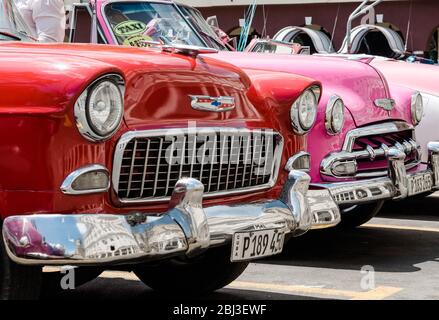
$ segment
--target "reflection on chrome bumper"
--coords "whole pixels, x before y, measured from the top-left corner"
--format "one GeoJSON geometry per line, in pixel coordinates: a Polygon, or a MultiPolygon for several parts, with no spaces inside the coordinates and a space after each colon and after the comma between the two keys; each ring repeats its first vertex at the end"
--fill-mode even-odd
{"type": "Polygon", "coordinates": [[[312,216],[312,229],[320,229],[332,227],[336,226],[341,220],[340,210],[338,206],[335,202],[329,191],[325,189],[316,189],[312,190],[309,190],[307,195],[312,216]]]}
{"type": "Polygon", "coordinates": [[[298,171],[291,171],[281,199],[233,206],[215,206],[203,208],[202,203],[204,186],[197,179],[182,179],[176,184],[170,203],[170,208],[167,212],[155,215],[138,213],[125,216],[104,214],[58,215],[41,215],[13,216],[6,219],[3,224],[3,236],[10,258],[20,264],[43,265],[99,265],[140,262],[177,256],[190,256],[198,254],[210,247],[220,245],[230,241],[235,232],[277,228],[296,236],[305,233],[311,226],[311,214],[306,196],[311,178],[305,173],[298,171]]]}
{"type": "Polygon", "coordinates": [[[338,205],[353,205],[391,199],[397,200],[409,197],[409,191],[408,180],[414,177],[424,175],[431,175],[433,183],[430,190],[435,190],[439,189],[439,142],[431,142],[428,147],[429,149],[429,161],[427,169],[421,172],[407,173],[404,164],[405,154],[397,149],[389,149],[387,156],[389,163],[389,170],[388,177],[379,178],[347,182],[319,184],[313,184],[311,188],[322,188],[328,190],[338,205]]]}

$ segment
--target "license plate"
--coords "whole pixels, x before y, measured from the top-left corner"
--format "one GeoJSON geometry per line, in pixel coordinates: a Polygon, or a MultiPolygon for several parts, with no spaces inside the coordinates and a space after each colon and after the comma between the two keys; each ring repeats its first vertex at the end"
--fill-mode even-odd
{"type": "Polygon", "coordinates": [[[408,178],[408,195],[411,196],[419,194],[426,192],[431,191],[433,186],[433,180],[431,174],[422,174],[424,175],[420,175],[409,177],[408,178]]]}
{"type": "Polygon", "coordinates": [[[233,238],[231,262],[250,260],[275,255],[281,253],[283,248],[285,236],[284,232],[277,229],[272,229],[268,230],[235,233],[233,238]]]}

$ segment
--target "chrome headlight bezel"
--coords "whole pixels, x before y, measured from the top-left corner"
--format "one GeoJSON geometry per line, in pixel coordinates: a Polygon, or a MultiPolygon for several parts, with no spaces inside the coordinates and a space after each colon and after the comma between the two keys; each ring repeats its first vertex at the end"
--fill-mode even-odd
{"type": "Polygon", "coordinates": [[[291,108],[290,113],[290,117],[293,129],[295,133],[299,135],[303,135],[307,133],[311,130],[315,123],[317,118],[317,111],[320,94],[320,88],[317,86],[312,86],[304,91],[294,102],[291,108]],[[301,104],[305,96],[311,94],[314,102],[314,104],[311,108],[313,112],[310,123],[308,124],[305,123],[300,115],[302,106],[301,104]]]}
{"type": "Polygon", "coordinates": [[[334,96],[331,96],[328,102],[325,115],[325,126],[328,134],[333,135],[340,133],[343,129],[345,121],[345,109],[346,109],[343,99],[336,95],[332,95],[334,96]],[[337,126],[334,122],[337,117],[335,116],[335,112],[337,112],[337,108],[335,108],[341,104],[338,103],[341,103],[342,107],[341,111],[342,123],[337,126]]]}
{"type": "Polygon", "coordinates": [[[411,111],[412,121],[415,126],[419,124],[422,120],[424,113],[424,107],[423,98],[420,92],[416,92],[412,95],[411,100],[411,111]],[[420,107],[420,111],[418,108],[418,104],[420,101],[421,106],[420,107]]]}
{"type": "Polygon", "coordinates": [[[107,74],[97,79],[87,87],[77,100],[74,107],[74,114],[78,130],[83,137],[92,142],[101,142],[109,139],[118,131],[122,122],[124,113],[124,105],[125,83],[123,78],[118,74],[107,74]],[[118,90],[117,94],[120,100],[118,105],[120,106],[117,117],[111,130],[107,132],[100,132],[92,122],[90,115],[90,100],[93,95],[93,91],[105,82],[109,82],[112,86],[118,90]]]}

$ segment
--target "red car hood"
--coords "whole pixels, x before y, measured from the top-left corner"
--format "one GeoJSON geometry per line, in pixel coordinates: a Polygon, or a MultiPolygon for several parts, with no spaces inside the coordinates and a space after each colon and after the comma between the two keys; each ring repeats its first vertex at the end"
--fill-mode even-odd
{"type": "MultiPolygon", "coordinates": [[[[20,83],[29,87],[29,92],[34,92],[36,99],[29,100],[29,97],[15,98],[11,102],[17,107],[29,106],[37,100],[38,107],[56,107],[64,109],[72,103],[84,88],[84,79],[92,79],[104,73],[114,72],[119,73],[125,78],[127,90],[125,109],[125,122],[130,127],[138,127],[147,125],[156,125],[161,127],[181,122],[187,125],[187,118],[199,121],[210,121],[220,125],[239,125],[247,121],[261,121],[264,113],[260,106],[254,106],[247,95],[251,83],[247,75],[239,68],[224,62],[206,57],[194,58],[177,54],[164,53],[159,50],[152,50],[105,45],[33,44],[11,42],[0,45],[0,57],[9,61],[8,65],[3,64],[1,68],[9,68],[9,74],[13,74],[15,78],[3,83],[5,90],[12,87],[11,80],[18,88],[20,83]],[[196,111],[192,109],[190,95],[210,96],[214,97],[230,96],[235,98],[236,108],[233,112],[221,113],[196,111]],[[24,73],[29,73],[28,63],[35,64],[31,75],[24,73]],[[26,66],[20,74],[20,65],[26,66]],[[66,93],[66,87],[72,87],[66,93]],[[69,69],[63,70],[63,66],[69,69]]],[[[2,85],[0,80],[0,90],[2,85]]]]}
{"type": "MultiPolygon", "coordinates": [[[[296,55],[277,55],[254,53],[226,52],[221,52],[214,57],[234,64],[241,68],[248,69],[257,69],[291,73],[313,78],[321,82],[323,87],[323,92],[326,97],[335,94],[343,98],[347,108],[351,113],[357,126],[361,126],[380,121],[393,119],[406,120],[405,106],[397,106],[390,114],[386,111],[375,106],[374,102],[376,99],[391,98],[387,84],[376,70],[367,63],[360,61],[349,61],[344,58],[334,57],[320,57],[296,55]]],[[[321,108],[326,106],[327,99],[322,99],[321,108]]]]}

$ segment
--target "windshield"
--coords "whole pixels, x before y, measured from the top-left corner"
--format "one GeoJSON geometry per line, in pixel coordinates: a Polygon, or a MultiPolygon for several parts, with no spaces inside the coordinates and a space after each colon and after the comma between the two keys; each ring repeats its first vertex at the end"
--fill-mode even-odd
{"type": "Polygon", "coordinates": [[[142,2],[111,2],[105,6],[105,15],[114,36],[118,43],[123,45],[138,46],[148,46],[148,42],[159,42],[165,44],[180,44],[204,47],[206,46],[182,16],[173,4],[154,3],[142,2]]]}
{"type": "Polygon", "coordinates": [[[286,54],[305,54],[306,50],[302,50],[306,48],[296,43],[287,44],[279,43],[272,41],[266,42],[268,41],[260,41],[259,43],[258,41],[250,51],[253,52],[263,53],[286,54]]]}
{"type": "Polygon", "coordinates": [[[200,34],[208,45],[213,48],[220,50],[226,50],[227,48],[225,47],[212,28],[206,21],[202,15],[199,11],[193,8],[181,5],[179,5],[180,10],[181,10],[185,17],[200,34]]]}
{"type": "Polygon", "coordinates": [[[12,0],[0,0],[0,41],[7,41],[16,40],[29,41],[33,40],[31,31],[30,31],[19,13],[12,0]]]}

